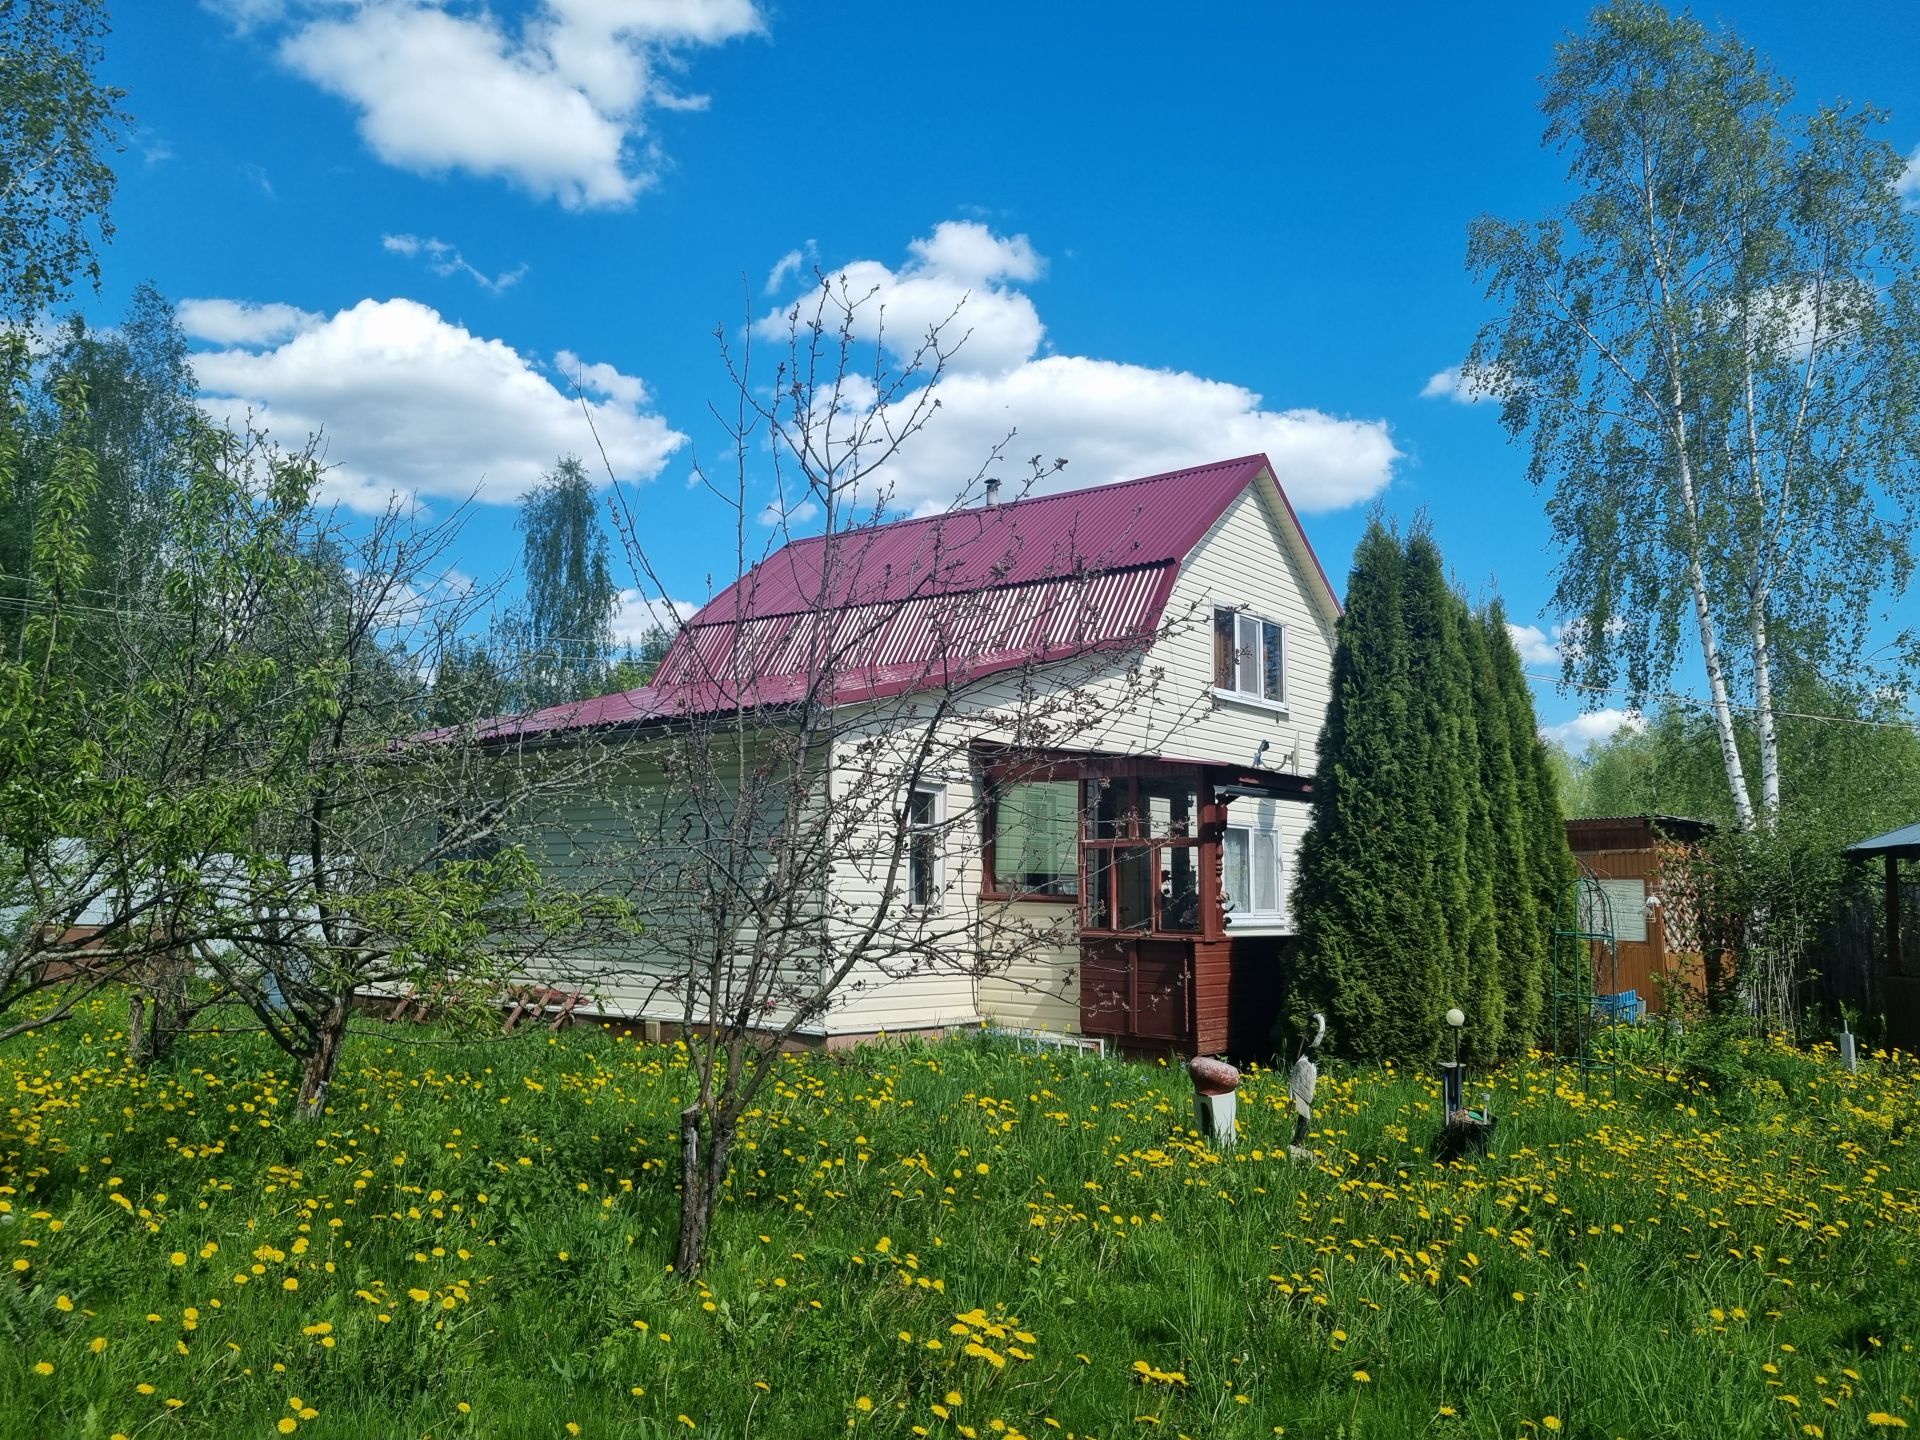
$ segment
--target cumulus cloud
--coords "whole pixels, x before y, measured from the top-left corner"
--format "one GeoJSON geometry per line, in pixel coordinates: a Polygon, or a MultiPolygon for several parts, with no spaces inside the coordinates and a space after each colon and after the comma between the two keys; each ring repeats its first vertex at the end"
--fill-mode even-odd
{"type": "Polygon", "coordinates": [[[1904,172],[1896,185],[1896,189],[1904,204],[1910,208],[1920,208],[1920,146],[1916,146],[1910,155],[1904,172]]]}
{"type": "Polygon", "coordinates": [[[619,475],[640,481],[654,477],[687,439],[648,409],[645,384],[608,366],[556,356],[558,376],[501,341],[481,338],[414,300],[366,300],[274,343],[273,338],[196,353],[192,360],[203,387],[202,405],[218,420],[236,424],[248,414],[288,446],[322,433],[331,496],[361,508],[379,508],[395,493],[514,502],[564,452],[597,455],[595,435],[619,475]]]}
{"type": "Polygon", "coordinates": [[[1483,384],[1463,374],[1462,367],[1455,365],[1434,373],[1420,391],[1421,398],[1450,400],[1456,403],[1471,405],[1497,401],[1498,397],[1483,384]]]}
{"type": "Polygon", "coordinates": [[[456,171],[505,180],[573,209],[625,206],[651,182],[658,160],[646,135],[649,110],[701,108],[703,97],[680,94],[668,80],[688,50],[755,33],[763,27],[754,0],[542,0],[514,27],[483,7],[452,7],[439,0],[368,0],[346,7],[319,0],[219,0],[238,29],[268,37],[281,64],[356,109],[361,137],[383,162],[429,175],[456,171]]]}
{"type": "MultiPolygon", "coordinates": [[[[1046,262],[1025,235],[1001,236],[976,221],[948,221],[908,247],[909,259],[897,268],[871,259],[832,269],[828,280],[856,299],[873,293],[860,312],[861,334],[871,341],[880,335],[897,360],[910,354],[932,325],[948,323],[944,342],[966,335],[939,388],[940,408],[888,467],[899,507],[921,511],[944,507],[1010,432],[1017,432],[1006,454],[1066,458],[1070,466],[1042,484],[1047,491],[1088,486],[1256,451],[1266,452],[1294,504],[1304,511],[1328,511],[1362,502],[1386,488],[1400,455],[1385,420],[1345,417],[1302,406],[1269,407],[1259,393],[1231,381],[1085,356],[1042,352],[1046,330],[1031,297],[1018,287],[1042,277],[1046,262]]],[[[762,318],[761,334],[785,334],[791,306],[762,318]]],[[[847,392],[847,404],[871,404],[871,398],[847,392]]]]}
{"type": "Polygon", "coordinates": [[[1510,637],[1523,662],[1528,664],[1559,665],[1561,657],[1558,641],[1564,627],[1555,627],[1554,637],[1550,639],[1541,628],[1531,625],[1519,625],[1508,621],[1507,628],[1510,637]]]}
{"type": "Polygon", "coordinates": [[[693,616],[701,607],[699,603],[662,597],[651,598],[638,589],[629,588],[620,591],[618,607],[611,625],[616,644],[637,646],[656,630],[672,635],[681,623],[693,616]]]}
{"type": "Polygon", "coordinates": [[[324,316],[279,301],[261,304],[222,298],[187,298],[178,303],[176,313],[181,326],[188,336],[221,345],[259,345],[283,340],[322,323],[324,316]]]}
{"type": "Polygon", "coordinates": [[[489,275],[468,261],[457,247],[436,237],[421,237],[403,233],[383,235],[382,246],[389,253],[422,260],[434,274],[442,277],[465,276],[492,294],[500,294],[523,278],[529,268],[525,262],[511,270],[489,275]]]}
{"type": "MultiPolygon", "coordinates": [[[[999,237],[975,221],[942,222],[931,236],[911,242],[911,260],[896,269],[876,260],[860,260],[834,269],[828,278],[836,290],[859,302],[854,328],[861,339],[881,339],[896,358],[910,357],[936,327],[941,328],[943,349],[957,347],[948,365],[954,373],[1003,373],[1036,354],[1045,332],[1031,298],[1002,281],[1029,279],[1038,274],[1038,260],[1026,236],[999,237]]],[[[765,336],[786,335],[791,305],[765,316],[758,327],[765,336]]],[[[799,302],[804,316],[808,302],[799,302]]]]}
{"type": "Polygon", "coordinates": [[[1584,749],[1611,738],[1622,730],[1641,731],[1646,728],[1646,721],[1639,711],[1609,707],[1577,716],[1570,720],[1554,725],[1542,725],[1539,732],[1543,738],[1568,749],[1584,749]]]}

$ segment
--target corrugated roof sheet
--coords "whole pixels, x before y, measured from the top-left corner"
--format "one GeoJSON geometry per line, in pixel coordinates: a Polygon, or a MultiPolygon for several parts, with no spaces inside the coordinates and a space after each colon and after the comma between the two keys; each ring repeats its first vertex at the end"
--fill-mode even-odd
{"type": "Polygon", "coordinates": [[[700,610],[673,643],[652,683],[642,689],[549,708],[481,726],[481,738],[508,738],[801,702],[843,704],[944,682],[954,683],[1148,637],[1158,627],[1180,563],[1249,483],[1270,468],[1264,456],[1252,455],[1141,479],[914,519],[791,541],[700,610]]]}

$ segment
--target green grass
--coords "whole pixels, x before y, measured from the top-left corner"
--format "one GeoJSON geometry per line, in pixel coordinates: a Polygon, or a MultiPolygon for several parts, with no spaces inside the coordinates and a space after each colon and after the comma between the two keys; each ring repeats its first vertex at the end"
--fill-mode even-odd
{"type": "Polygon", "coordinates": [[[253,1037],[205,1037],[149,1076],[124,1068],[116,1017],[106,1009],[0,1056],[0,1437],[221,1436],[462,1436],[781,1436],[1365,1436],[1770,1437],[1878,1435],[1919,1419],[1920,1149],[1912,1142],[1920,1069],[1881,1057],[1850,1077],[1826,1054],[1725,1046],[1684,1074],[1651,1052],[1583,1092],[1576,1076],[1528,1063],[1475,1079],[1502,1117],[1495,1154],[1444,1170],[1426,1160],[1438,1102],[1425,1078],[1330,1066],[1308,1167],[1285,1159],[1285,1085],[1262,1073],[1243,1086],[1241,1149],[1222,1158],[1193,1138],[1188,1085],[1178,1070],[987,1048],[977,1040],[788,1060],[744,1144],[701,1284],[670,1275],[676,1122],[688,1078],[677,1052],[585,1031],[501,1043],[369,1022],[349,1050],[323,1123],[293,1122],[291,1070],[253,1037]]]}

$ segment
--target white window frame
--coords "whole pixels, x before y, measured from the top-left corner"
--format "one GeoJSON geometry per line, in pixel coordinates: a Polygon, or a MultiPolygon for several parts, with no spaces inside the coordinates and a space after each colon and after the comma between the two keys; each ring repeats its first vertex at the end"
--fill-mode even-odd
{"type": "Polygon", "coordinates": [[[905,845],[905,909],[915,913],[935,915],[942,913],[946,877],[945,848],[942,839],[946,816],[946,787],[942,784],[921,781],[911,784],[908,790],[905,845]],[[931,815],[924,824],[930,844],[929,900],[923,903],[914,898],[914,856],[917,834],[923,827],[914,821],[911,807],[915,796],[927,796],[931,801],[931,815]]]}
{"type": "MultiPolygon", "coordinates": [[[[1216,600],[1211,603],[1208,630],[1208,660],[1212,694],[1216,700],[1264,709],[1282,715],[1289,713],[1287,674],[1287,664],[1290,639],[1286,622],[1248,607],[1216,600]],[[1266,668],[1265,629],[1270,626],[1277,632],[1280,656],[1277,672],[1278,697],[1268,697],[1262,689],[1250,691],[1235,686],[1222,686],[1217,681],[1216,631],[1222,612],[1234,615],[1236,656],[1240,655],[1240,626],[1243,621],[1253,624],[1256,646],[1253,662],[1254,675],[1263,681],[1266,668]]],[[[1240,667],[1236,658],[1236,683],[1240,667]]]]}
{"type": "MultiPolygon", "coordinates": [[[[1224,828],[1228,834],[1237,831],[1245,834],[1249,875],[1249,888],[1253,888],[1253,870],[1256,833],[1271,836],[1273,847],[1273,878],[1275,908],[1260,910],[1252,908],[1252,896],[1231,895],[1233,907],[1227,914],[1229,929],[1268,928],[1286,925],[1288,921],[1286,884],[1287,876],[1286,851],[1283,832],[1272,823],[1230,823],[1224,828]]],[[[1226,841],[1223,835],[1223,872],[1226,841]]]]}

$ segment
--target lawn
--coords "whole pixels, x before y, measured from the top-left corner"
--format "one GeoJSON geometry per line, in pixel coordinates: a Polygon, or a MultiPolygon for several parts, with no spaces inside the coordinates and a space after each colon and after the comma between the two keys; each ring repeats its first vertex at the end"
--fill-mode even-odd
{"type": "Polygon", "coordinates": [[[1492,1155],[1444,1169],[1426,1159],[1438,1101],[1424,1076],[1332,1065],[1322,1081],[1313,1166],[1288,1161],[1283,1077],[1256,1073],[1242,1089],[1242,1147],[1222,1157],[1191,1134],[1190,1090],[1178,1069],[990,1047],[981,1037],[788,1060],[740,1152],[709,1269],[692,1285],[670,1274],[676,1119],[688,1081],[681,1054],[587,1030],[505,1041],[368,1021],[348,1052],[324,1122],[293,1121],[291,1070],[253,1036],[204,1037],[149,1075],[124,1067],[117,1016],[105,1009],[0,1052],[0,1437],[909,1436],[1871,1436],[1919,1425],[1920,1066],[1876,1056],[1849,1076],[1827,1051],[1721,1047],[1683,1067],[1647,1039],[1636,1061],[1594,1078],[1526,1062],[1474,1079],[1502,1118],[1492,1155]]]}

